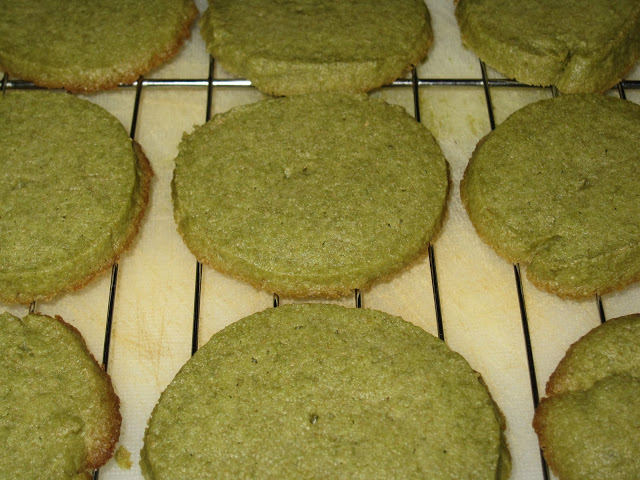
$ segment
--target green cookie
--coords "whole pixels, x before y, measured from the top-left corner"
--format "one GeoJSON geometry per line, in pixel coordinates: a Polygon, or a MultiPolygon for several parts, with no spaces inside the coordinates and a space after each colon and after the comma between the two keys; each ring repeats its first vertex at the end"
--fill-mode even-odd
{"type": "Polygon", "coordinates": [[[133,240],[148,202],[151,169],[141,149],[132,143],[122,125],[101,107],[68,94],[39,91],[11,91],[0,98],[0,115],[3,119],[3,127],[0,131],[1,170],[0,185],[0,301],[11,303],[28,303],[37,299],[48,299],[61,292],[79,288],[111,265],[133,240]]]}
{"type": "Polygon", "coordinates": [[[283,1],[252,0],[239,2],[232,0],[217,0],[211,2],[200,23],[201,32],[211,54],[230,72],[247,77],[259,89],[266,93],[276,95],[290,95],[322,91],[366,91],[390,83],[424,58],[432,42],[433,37],[428,10],[422,0],[333,0],[320,2],[305,0],[283,1]]]}
{"type": "Polygon", "coordinates": [[[5,312],[0,317],[0,434],[3,443],[0,452],[0,477],[4,479],[20,479],[37,478],[77,480],[102,465],[111,457],[120,432],[119,400],[114,391],[110,379],[88,351],[85,343],[78,330],[59,319],[33,313],[21,320],[5,312]]]}
{"type": "Polygon", "coordinates": [[[441,341],[411,323],[385,313],[326,304],[296,304],[271,309],[244,318],[219,332],[188,361],[163,393],[150,418],[141,455],[141,467],[147,480],[182,478],[345,479],[504,479],[509,475],[510,459],[502,433],[501,417],[481,379],[460,355],[453,352],[441,341]]]}
{"type": "Polygon", "coordinates": [[[479,143],[470,161],[460,188],[462,200],[479,236],[506,259],[526,266],[527,277],[537,286],[564,297],[581,298],[622,288],[640,279],[640,106],[627,101],[593,94],[563,96],[531,104],[513,114],[479,143]]]}
{"type": "Polygon", "coordinates": [[[567,93],[586,93],[601,92],[618,82],[633,65],[640,55],[640,4],[635,0],[535,0],[457,0],[456,14],[464,44],[488,64],[507,76],[528,84],[542,86],[555,85],[561,91],[567,93]]]}
{"type": "Polygon", "coordinates": [[[64,88],[70,91],[86,92],[116,87],[120,83],[130,83],[174,55],[190,33],[190,26],[198,12],[192,0],[116,0],[87,2],[83,0],[49,0],[41,2],[20,0],[2,3],[2,20],[0,24],[0,68],[13,76],[50,88],[64,88]]]}
{"type": "Polygon", "coordinates": [[[260,288],[296,297],[314,295],[335,296],[348,294],[355,288],[363,288],[402,269],[426,250],[428,243],[440,226],[448,190],[448,168],[437,144],[429,132],[402,109],[360,94],[324,94],[269,100],[240,107],[216,117],[184,138],[179,149],[173,181],[174,214],[180,234],[198,259],[225,273],[238,277],[260,288]]]}

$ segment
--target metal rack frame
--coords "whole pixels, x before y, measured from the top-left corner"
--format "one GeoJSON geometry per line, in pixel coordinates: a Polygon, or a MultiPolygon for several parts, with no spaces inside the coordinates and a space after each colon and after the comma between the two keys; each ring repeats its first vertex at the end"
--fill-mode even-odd
{"type": "MultiPolygon", "coordinates": [[[[491,94],[493,88],[515,87],[524,88],[540,88],[522,84],[513,80],[489,78],[485,64],[480,60],[481,78],[451,79],[440,79],[418,78],[415,67],[411,73],[411,77],[397,80],[386,87],[411,87],[412,93],[415,119],[420,123],[420,90],[432,87],[474,87],[483,88],[488,117],[491,130],[495,129],[494,109],[491,94]]],[[[135,97],[130,132],[130,139],[135,139],[142,88],[183,87],[202,87],[207,89],[205,122],[211,119],[213,90],[219,87],[252,87],[251,81],[244,79],[217,79],[214,74],[215,60],[210,56],[208,79],[146,79],[141,77],[134,83],[120,86],[119,88],[135,88],[135,97]]],[[[519,264],[514,264],[513,269],[522,326],[523,341],[525,346],[533,406],[537,407],[540,399],[534,358],[520,268],[519,264]]],[[[109,355],[113,324],[113,316],[118,277],[118,263],[112,266],[102,359],[103,369],[108,370],[109,355]]],[[[436,252],[431,243],[428,247],[428,254],[438,338],[445,340],[443,320],[438,282],[436,252]]],[[[203,264],[196,261],[194,289],[193,318],[191,349],[192,356],[197,350],[199,342],[200,308],[203,274],[203,264]]],[[[1,90],[3,95],[8,89],[39,89],[32,83],[19,80],[10,80],[6,74],[1,79],[1,90]]],[[[640,80],[637,81],[622,81],[615,87],[620,98],[626,99],[626,90],[640,90],[640,80]]],[[[595,301],[600,320],[603,324],[606,319],[601,297],[596,294],[595,301]]],[[[354,292],[355,308],[361,308],[363,304],[363,294],[357,288],[354,292]]],[[[549,470],[541,453],[540,458],[544,480],[548,480],[550,476],[549,470]]],[[[280,298],[277,293],[273,293],[273,307],[279,307],[280,298]]],[[[36,306],[34,301],[29,308],[30,314],[35,310],[36,306]]],[[[555,87],[551,87],[552,96],[559,95],[555,87]]],[[[97,480],[99,476],[99,470],[95,470],[93,478],[97,480]]]]}

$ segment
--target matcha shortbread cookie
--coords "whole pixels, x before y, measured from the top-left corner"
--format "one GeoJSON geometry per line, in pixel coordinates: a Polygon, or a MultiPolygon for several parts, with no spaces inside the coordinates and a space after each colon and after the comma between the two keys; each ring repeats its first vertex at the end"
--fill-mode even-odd
{"type": "Polygon", "coordinates": [[[426,250],[428,243],[440,226],[448,190],[448,166],[430,132],[399,107],[359,94],[326,93],[268,100],[240,107],[218,116],[183,139],[176,162],[173,181],[174,214],[179,230],[187,245],[199,260],[225,273],[241,278],[257,287],[292,296],[324,295],[339,296],[399,271],[426,250]]]}
{"type": "Polygon", "coordinates": [[[502,418],[479,376],[459,354],[453,352],[441,341],[411,323],[381,312],[322,304],[298,304],[275,308],[246,317],[214,335],[183,367],[163,393],[150,418],[141,455],[141,467],[147,480],[182,478],[341,479],[507,479],[511,460],[502,433],[502,418]]]}
{"type": "Polygon", "coordinates": [[[210,0],[210,4],[200,23],[201,32],[212,55],[230,72],[247,77],[262,92],[277,95],[289,95],[322,91],[366,91],[390,83],[424,58],[432,42],[433,35],[428,10],[422,0],[334,0],[319,2],[305,0],[281,1],[252,0],[240,2],[233,0],[210,0]]]}
{"type": "Polygon", "coordinates": [[[534,2],[527,0],[457,0],[456,14],[464,44],[478,55],[485,62],[507,76],[528,84],[542,86],[555,85],[561,91],[567,93],[584,93],[601,92],[618,82],[632,66],[640,55],[640,3],[636,0],[538,0],[534,2]]]}
{"type": "Polygon", "coordinates": [[[564,96],[531,104],[513,114],[479,143],[466,170],[460,189],[463,203],[478,234],[503,257],[526,266],[527,278],[539,287],[565,297],[580,298],[621,288],[640,279],[640,106],[627,101],[593,94],[564,96]]]}
{"type": "Polygon", "coordinates": [[[39,91],[12,91],[0,98],[0,116],[4,120],[0,135],[1,168],[0,186],[0,301],[12,303],[27,303],[39,299],[48,299],[60,292],[79,288],[111,265],[129,245],[135,235],[147,204],[152,172],[147,160],[139,147],[132,142],[121,124],[101,107],[68,94],[39,91]]]}
{"type": "Polygon", "coordinates": [[[550,378],[545,391],[549,396],[574,390],[587,390],[598,381],[608,376],[621,375],[631,375],[640,378],[640,314],[634,314],[610,320],[587,333],[577,342],[572,345],[550,378]]]}
{"type": "Polygon", "coordinates": [[[533,425],[538,435],[547,462],[560,480],[586,480],[590,479],[631,480],[640,478],[640,349],[640,315],[636,314],[610,320],[589,332],[571,347],[549,380],[546,391],[547,395],[536,410],[533,425]]]}
{"type": "Polygon", "coordinates": [[[117,0],[88,2],[81,0],[50,0],[38,2],[20,0],[2,2],[2,20],[0,24],[0,68],[13,76],[47,87],[86,92],[115,87],[120,83],[131,83],[140,76],[173,56],[190,33],[190,27],[198,12],[192,0],[117,0]]]}
{"type": "Polygon", "coordinates": [[[59,319],[31,313],[22,320],[5,312],[0,317],[0,426],[2,445],[0,452],[0,477],[4,479],[29,479],[33,478],[70,479],[88,478],[88,471],[100,467],[111,457],[120,432],[119,400],[112,387],[111,380],[89,352],[78,330],[59,319]]]}

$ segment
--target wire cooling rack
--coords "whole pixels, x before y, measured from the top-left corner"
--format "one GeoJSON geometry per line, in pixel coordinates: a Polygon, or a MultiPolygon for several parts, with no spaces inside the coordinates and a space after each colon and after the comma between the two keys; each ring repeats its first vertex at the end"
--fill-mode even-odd
{"type": "MultiPolygon", "coordinates": [[[[420,105],[420,95],[430,88],[445,87],[461,88],[472,87],[483,90],[487,115],[491,130],[495,129],[494,107],[491,93],[500,88],[533,88],[508,79],[497,79],[489,78],[485,65],[480,61],[481,78],[454,79],[420,78],[414,68],[410,77],[397,80],[387,87],[400,87],[411,88],[415,120],[421,122],[420,105]]],[[[130,138],[135,139],[142,91],[149,89],[161,89],[165,87],[207,88],[205,122],[211,118],[213,91],[220,87],[230,88],[251,87],[250,81],[243,79],[215,78],[215,59],[210,58],[208,75],[207,79],[182,79],[178,78],[158,79],[150,79],[142,78],[130,85],[120,85],[121,89],[135,89],[135,93],[130,130],[130,138]]],[[[529,375],[530,395],[534,408],[539,403],[538,379],[532,346],[527,309],[519,265],[513,265],[514,282],[513,287],[517,293],[522,329],[522,341],[525,347],[529,375]]],[[[112,266],[108,295],[102,362],[105,369],[109,369],[109,360],[116,292],[118,285],[118,263],[112,266]]],[[[445,320],[442,313],[437,267],[436,247],[429,245],[428,254],[435,317],[438,337],[445,341],[445,320]]],[[[196,261],[193,297],[193,316],[191,340],[191,355],[197,351],[199,343],[200,321],[200,308],[203,280],[203,265],[196,261]]],[[[2,79],[2,92],[13,89],[30,89],[39,88],[28,82],[10,79],[5,74],[2,79]]],[[[640,89],[640,81],[623,81],[614,88],[618,95],[625,100],[627,90],[640,89]]],[[[601,322],[607,321],[601,297],[595,296],[594,307],[601,322]]],[[[362,307],[364,294],[358,290],[354,290],[354,303],[357,308],[362,307]]],[[[548,480],[551,476],[544,460],[540,454],[542,479],[548,480]]],[[[281,301],[278,292],[273,292],[273,307],[277,307],[281,301]]],[[[30,312],[36,311],[37,307],[34,302],[29,308],[30,312]]],[[[557,92],[552,86],[551,95],[556,96],[557,92]]],[[[100,472],[96,471],[93,479],[99,478],[100,472]]]]}

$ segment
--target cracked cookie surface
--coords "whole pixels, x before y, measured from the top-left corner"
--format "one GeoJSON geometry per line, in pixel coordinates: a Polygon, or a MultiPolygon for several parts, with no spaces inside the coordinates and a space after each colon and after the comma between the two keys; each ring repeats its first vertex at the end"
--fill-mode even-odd
{"type": "Polygon", "coordinates": [[[640,314],[634,314],[611,319],[591,330],[571,346],[551,376],[546,387],[546,396],[536,409],[533,424],[545,457],[551,468],[560,480],[606,479],[615,480],[629,480],[638,478],[640,474],[640,357],[638,346],[640,339],[640,314]]]}
{"type": "Polygon", "coordinates": [[[464,44],[489,65],[505,75],[527,84],[542,86],[555,85],[563,93],[580,93],[601,92],[618,82],[637,60],[640,55],[640,4],[635,0],[565,0],[560,2],[553,0],[457,0],[456,14],[464,44]]]}

